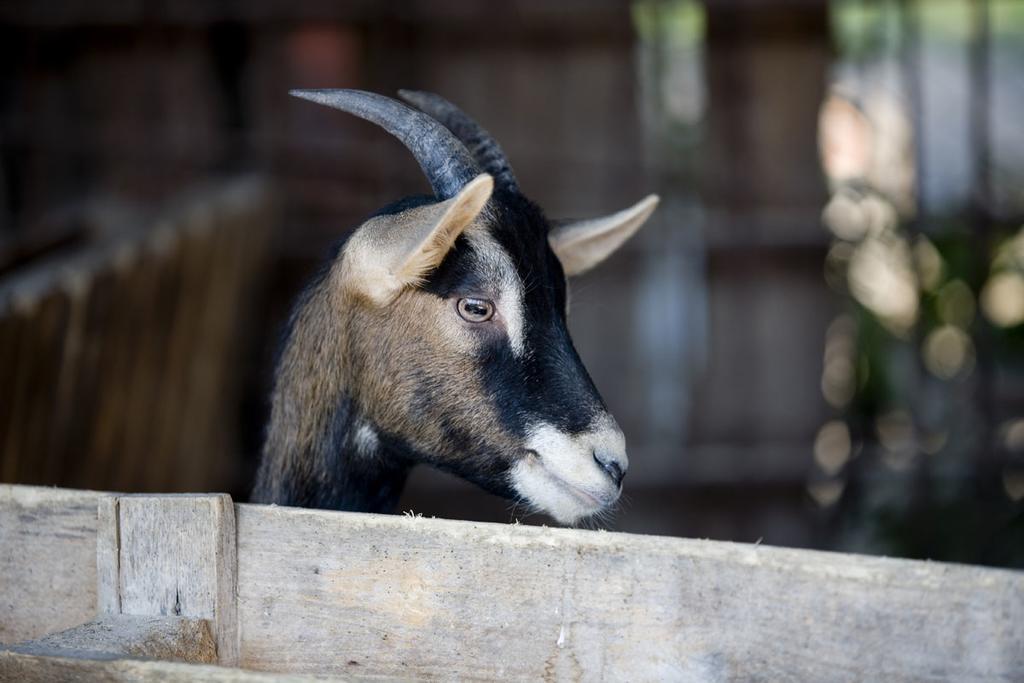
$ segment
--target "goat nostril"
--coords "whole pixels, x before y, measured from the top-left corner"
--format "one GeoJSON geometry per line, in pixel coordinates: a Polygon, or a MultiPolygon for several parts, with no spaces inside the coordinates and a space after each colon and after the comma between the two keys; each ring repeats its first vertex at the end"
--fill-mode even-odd
{"type": "Polygon", "coordinates": [[[612,480],[616,486],[620,486],[625,474],[625,472],[619,463],[611,459],[604,459],[594,452],[593,456],[595,461],[608,475],[612,480]]]}

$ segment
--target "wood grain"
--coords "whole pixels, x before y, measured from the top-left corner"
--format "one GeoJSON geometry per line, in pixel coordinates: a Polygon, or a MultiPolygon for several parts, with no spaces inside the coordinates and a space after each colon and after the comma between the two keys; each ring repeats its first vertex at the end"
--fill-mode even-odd
{"type": "Polygon", "coordinates": [[[125,659],[94,659],[64,656],[59,657],[38,655],[0,650],[0,680],[27,683],[109,683],[117,681],[147,681],[165,683],[191,683],[198,681],[213,683],[308,683],[314,681],[327,681],[339,679],[328,678],[259,673],[235,668],[187,663],[125,659]]]}
{"type": "Polygon", "coordinates": [[[358,673],[406,678],[533,680],[806,680],[823,681],[1020,680],[1024,667],[1024,574],[952,565],[658,537],[239,505],[237,509],[241,666],[259,670],[330,674],[358,673]]]}
{"type": "Polygon", "coordinates": [[[258,297],[252,296],[267,273],[264,264],[276,216],[266,182],[252,176],[199,186],[164,203],[152,214],[131,216],[110,207],[90,209],[86,222],[96,228],[58,252],[4,274],[0,285],[0,481],[134,491],[185,491],[197,488],[236,486],[240,473],[240,455],[233,430],[246,360],[253,350],[246,332],[258,297]]]}
{"type": "Polygon", "coordinates": [[[215,625],[219,664],[236,665],[238,652],[235,588],[235,537],[233,504],[226,494],[206,495],[155,495],[117,496],[114,501],[102,501],[101,516],[106,524],[116,523],[116,528],[105,527],[101,530],[97,547],[98,573],[97,603],[102,612],[144,616],[178,616],[211,620],[215,625]]]}
{"type": "Polygon", "coordinates": [[[96,607],[96,565],[97,501],[104,495],[94,492],[18,486],[0,485],[0,643],[11,643],[35,638],[80,624],[92,618],[96,607]]]}
{"type": "MultiPolygon", "coordinates": [[[[659,537],[242,505],[233,506],[237,535],[237,614],[232,614],[232,507],[227,496],[120,496],[0,485],[0,632],[7,641],[36,637],[87,621],[98,597],[115,581],[120,603],[102,598],[98,604],[189,619],[218,619],[216,638],[222,663],[235,643],[241,667],[274,672],[364,678],[514,680],[810,680],[819,681],[1020,680],[1024,667],[1024,573],[964,566],[659,537]],[[117,533],[97,532],[96,505],[103,520],[117,519],[117,533]],[[237,622],[237,640],[226,641],[219,619],[227,629],[237,622]],[[113,556],[117,570],[96,571],[113,556]],[[116,552],[99,548],[116,542],[116,552]]],[[[59,679],[78,670],[61,658],[26,659],[0,652],[0,680],[9,672],[47,671],[59,679]]],[[[117,676],[114,669],[82,669],[81,676],[117,676]]]]}
{"type": "Polygon", "coordinates": [[[96,609],[97,615],[121,615],[120,587],[120,540],[119,517],[119,499],[115,494],[99,499],[97,508],[98,522],[96,545],[96,573],[97,577],[96,594],[97,602],[96,609]]]}
{"type": "Polygon", "coordinates": [[[11,651],[46,656],[68,656],[107,659],[131,657],[198,663],[217,663],[216,643],[208,620],[182,617],[169,617],[105,615],[88,623],[35,640],[11,646],[11,651]]]}

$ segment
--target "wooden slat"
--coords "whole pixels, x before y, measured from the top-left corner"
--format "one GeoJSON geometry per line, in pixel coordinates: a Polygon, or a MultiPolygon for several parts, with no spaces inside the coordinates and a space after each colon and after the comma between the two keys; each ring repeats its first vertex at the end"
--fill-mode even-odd
{"type": "Polygon", "coordinates": [[[148,414],[153,414],[159,388],[148,376],[148,371],[154,366],[152,330],[156,325],[151,322],[153,305],[155,300],[154,284],[159,265],[150,260],[141,245],[124,246],[116,256],[114,264],[119,283],[119,316],[130,324],[119,329],[112,343],[117,344],[118,380],[116,388],[112,388],[118,398],[113,445],[110,452],[117,456],[108,465],[104,483],[114,490],[132,491],[135,456],[148,450],[144,443],[132,442],[132,432],[147,431],[148,414]]]}
{"type": "Polygon", "coordinates": [[[57,657],[6,651],[0,651],[0,680],[24,683],[109,683],[113,681],[159,681],[163,683],[191,683],[198,681],[213,683],[309,683],[313,681],[338,680],[310,677],[260,673],[227,667],[174,662],[125,659],[93,659],[67,656],[57,657]]]}
{"type": "Polygon", "coordinates": [[[10,650],[23,653],[54,657],[67,656],[110,659],[122,657],[133,657],[196,663],[217,663],[216,643],[208,620],[183,617],[157,616],[104,615],[88,623],[35,640],[11,646],[10,650]]]}
{"type": "Polygon", "coordinates": [[[145,326],[145,339],[140,343],[144,351],[134,372],[131,399],[135,414],[125,425],[123,453],[147,453],[147,458],[123,457],[121,477],[127,482],[125,490],[137,490],[137,483],[151,480],[167,482],[170,478],[156,474],[165,471],[159,460],[160,450],[157,441],[161,434],[160,427],[165,417],[164,396],[169,395],[164,373],[172,373],[177,369],[168,367],[167,356],[174,326],[173,309],[177,275],[176,264],[178,238],[170,227],[158,228],[142,256],[148,265],[151,291],[147,292],[149,305],[164,314],[150,318],[145,326]]]}
{"type": "Polygon", "coordinates": [[[151,437],[151,456],[136,466],[151,471],[150,479],[162,482],[169,487],[181,484],[181,478],[176,469],[185,455],[180,446],[185,400],[186,371],[192,331],[189,324],[190,307],[189,300],[191,275],[195,267],[187,240],[180,230],[175,230],[172,245],[167,258],[170,280],[164,284],[160,303],[164,316],[170,323],[164,345],[158,386],[164,395],[181,397],[174,402],[164,402],[160,410],[155,412],[155,424],[151,437]]]}
{"type": "Polygon", "coordinates": [[[1024,574],[952,565],[658,537],[239,505],[237,509],[241,666],[261,670],[306,673],[381,675],[408,678],[560,680],[807,680],[822,681],[1019,680],[1024,668],[1024,574]]]}
{"type": "Polygon", "coordinates": [[[87,491],[76,491],[35,487],[0,485],[0,643],[11,643],[36,638],[86,622],[96,613],[96,560],[97,502],[104,494],[87,491]]]}
{"type": "MultiPolygon", "coordinates": [[[[0,480],[13,481],[16,477],[19,465],[19,448],[18,439],[19,421],[24,421],[23,406],[18,402],[28,369],[25,364],[0,363],[0,386],[4,387],[0,395],[0,480]]],[[[22,352],[22,339],[27,338],[32,323],[26,316],[15,311],[8,303],[0,299],[0,358],[18,358],[22,352]]]]}
{"type": "Polygon", "coordinates": [[[85,481],[103,481],[97,472],[105,458],[97,443],[106,421],[102,418],[104,407],[109,400],[105,388],[109,379],[102,372],[109,364],[110,349],[107,343],[108,331],[115,323],[115,283],[111,272],[101,271],[91,275],[83,285],[84,327],[72,392],[72,418],[64,443],[64,464],[67,470],[61,481],[73,486],[83,486],[85,481]],[[89,456],[71,459],[66,456],[72,445],[89,456]],[[96,391],[99,386],[105,389],[96,391]]]}
{"type": "Polygon", "coordinates": [[[46,471],[50,474],[47,483],[60,485],[67,473],[64,461],[66,439],[78,409],[73,400],[75,383],[83,342],[82,338],[86,323],[87,301],[87,289],[82,280],[71,275],[65,278],[55,290],[66,303],[67,316],[60,356],[55,359],[55,377],[53,381],[54,400],[48,411],[48,434],[45,453],[41,454],[46,463],[46,471]]]}
{"type": "MultiPolygon", "coordinates": [[[[31,405],[28,398],[32,385],[33,367],[27,363],[18,364],[11,378],[2,390],[3,398],[1,404],[6,420],[0,419],[0,445],[3,468],[0,475],[5,481],[15,481],[20,470],[19,455],[26,440],[26,428],[30,420],[29,413],[31,405]]],[[[13,358],[21,358],[32,352],[35,340],[34,335],[36,326],[30,311],[14,308],[8,315],[14,319],[11,327],[13,334],[13,358]]]]}
{"type": "MultiPolygon", "coordinates": [[[[1024,574],[973,567],[656,537],[242,505],[234,507],[237,524],[240,665],[251,669],[349,677],[614,680],[1019,680],[1024,667],[1024,574]]],[[[118,603],[121,612],[133,609],[202,611],[198,604],[230,605],[234,590],[195,579],[191,567],[231,555],[232,535],[224,517],[231,504],[221,496],[118,496],[30,487],[0,485],[0,642],[35,638],[88,621],[96,601],[96,559],[103,544],[116,543],[118,603]],[[102,500],[101,518],[118,518],[118,533],[97,536],[96,505],[102,500]]],[[[0,653],[0,679],[34,680],[129,675],[117,669],[74,668],[69,659],[0,653]]],[[[232,560],[226,559],[212,569],[224,573],[232,560]]]]}
{"type": "Polygon", "coordinates": [[[114,481],[123,455],[119,449],[127,407],[128,389],[131,381],[132,359],[137,351],[133,342],[136,331],[142,321],[131,315],[125,290],[135,285],[130,276],[131,262],[127,259],[119,264],[116,258],[107,271],[97,280],[97,284],[106,281],[109,288],[106,292],[110,299],[103,298],[101,293],[98,302],[107,308],[103,311],[105,323],[102,332],[98,367],[102,390],[96,391],[97,385],[86,385],[88,391],[96,393],[90,398],[98,406],[90,424],[93,438],[91,444],[92,462],[89,467],[108,488],[116,490],[124,483],[114,481]]]}
{"type": "Polygon", "coordinates": [[[112,501],[103,501],[99,512],[105,526],[100,531],[96,548],[98,568],[97,603],[102,611],[109,614],[148,616],[167,615],[206,619],[215,624],[218,663],[236,665],[238,644],[235,599],[235,543],[234,510],[230,497],[224,494],[208,495],[118,496],[112,501]]]}
{"type": "Polygon", "coordinates": [[[43,484],[54,481],[59,475],[59,471],[48,470],[48,439],[52,432],[52,421],[63,345],[66,334],[68,307],[66,299],[58,289],[41,295],[32,319],[32,353],[35,361],[32,365],[30,391],[18,399],[26,402],[25,422],[21,426],[26,437],[19,445],[18,450],[23,453],[35,453],[35,458],[22,458],[16,480],[31,484],[43,484]]]}
{"type": "Polygon", "coordinates": [[[98,501],[97,517],[96,562],[96,595],[97,599],[96,610],[98,615],[121,615],[120,582],[120,550],[119,497],[111,495],[98,501]]]}

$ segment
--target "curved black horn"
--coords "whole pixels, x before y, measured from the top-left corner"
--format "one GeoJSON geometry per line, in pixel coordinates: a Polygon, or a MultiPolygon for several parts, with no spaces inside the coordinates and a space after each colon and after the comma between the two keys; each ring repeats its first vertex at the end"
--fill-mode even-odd
{"type": "Polygon", "coordinates": [[[479,167],[464,145],[447,129],[436,120],[393,99],[377,94],[364,91],[347,89],[290,90],[291,95],[350,113],[380,126],[404,144],[414,156],[427,177],[436,196],[441,199],[453,198],[466,184],[480,173],[479,167]]]}
{"type": "Polygon", "coordinates": [[[497,185],[513,191],[518,191],[518,185],[511,167],[501,147],[491,135],[474,120],[455,105],[439,95],[422,91],[399,90],[400,96],[440,122],[460,140],[464,143],[482,169],[494,177],[497,185]]]}

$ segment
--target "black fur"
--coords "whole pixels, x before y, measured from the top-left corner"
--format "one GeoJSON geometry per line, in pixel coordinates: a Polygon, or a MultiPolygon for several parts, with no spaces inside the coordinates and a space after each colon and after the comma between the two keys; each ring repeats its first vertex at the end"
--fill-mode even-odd
{"type": "MultiPolygon", "coordinates": [[[[606,407],[578,356],[566,328],[565,314],[567,291],[565,277],[560,263],[548,244],[547,237],[550,225],[540,208],[522,195],[498,189],[491,198],[490,232],[511,257],[525,286],[525,336],[528,347],[523,359],[516,359],[506,338],[495,339],[495,345],[487,346],[477,367],[509,431],[521,434],[526,416],[532,416],[572,433],[583,432],[606,407]]],[[[443,298],[471,294],[480,290],[472,246],[461,236],[454,248],[427,282],[425,289],[443,298]]]]}
{"type": "MultiPolygon", "coordinates": [[[[512,258],[524,287],[526,353],[516,358],[507,337],[496,333],[466,370],[478,374],[505,432],[522,438],[528,425],[545,421],[573,434],[587,429],[605,408],[569,337],[565,322],[566,282],[561,265],[547,243],[549,224],[540,208],[521,195],[498,187],[490,199],[488,215],[490,233],[512,258]]],[[[301,506],[362,511],[393,511],[411,467],[417,463],[431,464],[462,477],[500,496],[515,497],[508,480],[508,470],[516,461],[495,456],[496,449],[476,435],[445,421],[440,426],[449,445],[464,456],[457,463],[414,450],[401,436],[377,430],[378,446],[373,454],[357,453],[354,437],[362,417],[347,395],[339,397],[326,432],[309,453],[292,454],[303,466],[293,467],[285,478],[269,476],[262,467],[252,498],[257,501],[301,506]]],[[[436,270],[429,275],[422,289],[442,299],[479,295],[485,284],[479,279],[478,257],[466,236],[461,236],[436,270]]],[[[416,383],[418,390],[409,411],[430,415],[430,406],[439,402],[447,387],[424,373],[416,383]]],[[[300,297],[286,330],[285,340],[293,334],[297,313],[323,283],[328,268],[344,246],[344,240],[334,247],[332,258],[300,297]]],[[[413,196],[392,203],[373,215],[390,215],[435,201],[432,197],[413,196]]]]}

